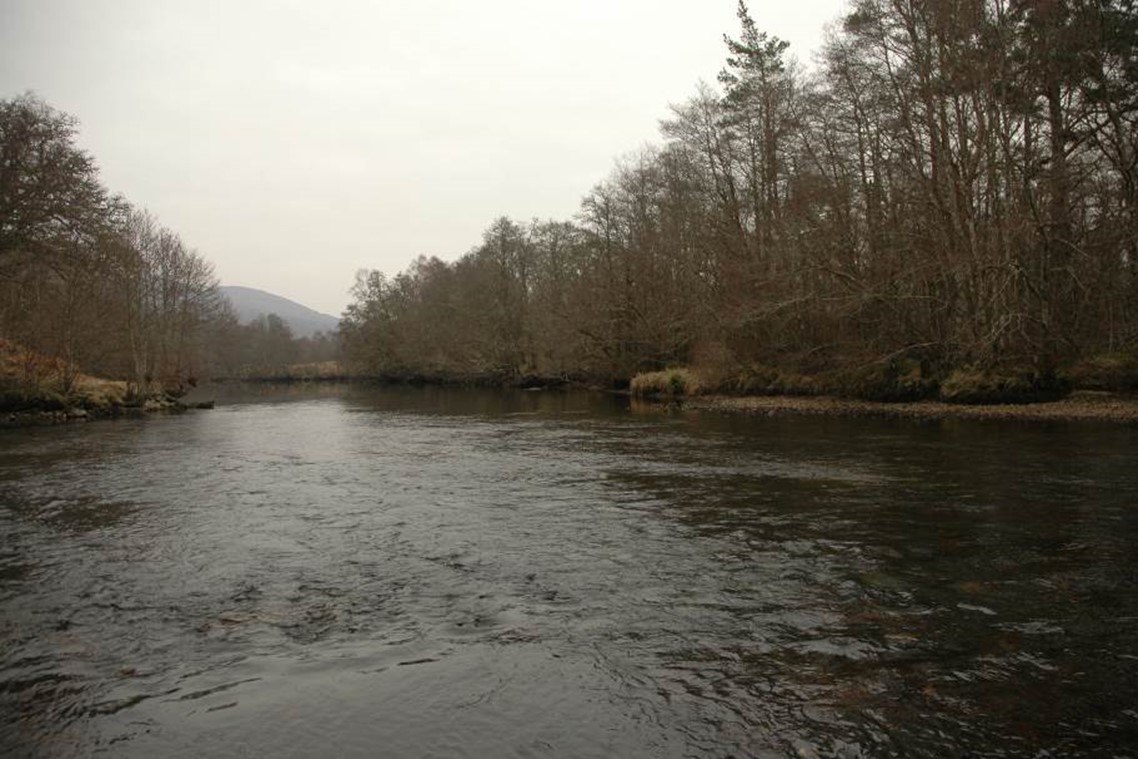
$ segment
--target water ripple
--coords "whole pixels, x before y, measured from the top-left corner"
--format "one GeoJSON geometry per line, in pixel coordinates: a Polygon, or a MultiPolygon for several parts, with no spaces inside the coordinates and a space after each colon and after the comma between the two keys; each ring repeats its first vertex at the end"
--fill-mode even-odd
{"type": "Polygon", "coordinates": [[[1135,450],[1131,429],[911,423],[881,420],[745,419],[668,412],[631,414],[621,401],[592,395],[343,389],[245,399],[211,413],[47,430],[0,431],[0,752],[29,756],[281,755],[496,756],[1088,756],[1131,753],[1138,742],[1137,592],[1138,476],[1117,452],[1135,450]]]}

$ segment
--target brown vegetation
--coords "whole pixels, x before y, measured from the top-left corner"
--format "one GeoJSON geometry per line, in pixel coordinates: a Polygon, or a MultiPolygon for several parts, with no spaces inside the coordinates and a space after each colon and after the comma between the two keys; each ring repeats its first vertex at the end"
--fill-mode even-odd
{"type": "Polygon", "coordinates": [[[740,3],[740,34],[728,42],[728,59],[717,88],[703,87],[663,124],[664,145],[631,158],[587,194],[573,222],[494,222],[476,248],[452,264],[422,257],[401,275],[361,272],[343,326],[348,361],[360,373],[441,376],[545,374],[586,378],[609,386],[634,381],[635,391],[687,396],[706,389],[767,394],[828,392],[881,402],[939,398],[971,402],[1047,400],[1064,394],[1071,381],[1091,387],[1135,387],[1138,329],[1138,14],[1128,2],[1025,3],[961,0],[945,3],[855,0],[809,75],[786,59],[786,44],[760,31],[740,3]]]}
{"type": "Polygon", "coordinates": [[[126,405],[131,399],[127,382],[102,379],[84,374],[56,359],[50,359],[8,341],[0,339],[0,411],[65,411],[70,408],[96,412],[106,411],[126,405]]]}
{"type": "Polygon", "coordinates": [[[638,374],[631,380],[630,389],[633,395],[645,397],[659,397],[674,398],[689,397],[699,395],[707,390],[707,383],[695,370],[684,368],[677,368],[655,372],[638,374]]]}
{"type": "MultiPolygon", "coordinates": [[[[342,326],[347,374],[395,379],[516,384],[579,381],[677,397],[709,392],[836,395],[874,401],[1030,402],[1059,398],[1074,386],[1131,391],[1138,386],[1138,13],[1127,0],[1048,2],[854,0],[808,74],[787,58],[787,44],[759,30],[742,2],[718,87],[703,86],[662,124],[663,144],[630,158],[586,195],[573,221],[493,222],[479,245],[453,263],[422,257],[399,275],[360,272],[342,326]]],[[[57,366],[59,392],[70,393],[82,371],[123,380],[135,396],[168,378],[180,385],[205,374],[292,376],[290,366],[336,358],[335,345],[300,346],[279,318],[241,327],[220,299],[210,265],[173,233],[101,186],[93,159],[74,145],[75,121],[29,95],[0,103],[0,334],[57,366]]],[[[35,388],[42,368],[29,364],[19,380],[35,388]]]]}
{"type": "Polygon", "coordinates": [[[900,403],[935,400],[958,404],[1019,404],[1059,400],[1070,393],[1072,385],[1068,377],[1026,369],[984,369],[976,367],[957,368],[943,376],[917,361],[881,361],[849,369],[822,372],[812,376],[790,373],[763,367],[750,367],[740,373],[716,376],[702,368],[677,368],[635,375],[630,384],[631,394],[642,397],[678,398],[702,395],[814,396],[819,395],[884,403],[900,403]]]}
{"type": "Polygon", "coordinates": [[[27,349],[5,350],[7,362],[19,359],[20,367],[5,373],[10,395],[47,399],[46,392],[68,396],[84,392],[81,370],[126,382],[127,395],[135,401],[180,388],[208,375],[274,371],[293,362],[331,359],[339,351],[332,336],[296,341],[282,320],[271,315],[249,325],[240,325],[219,291],[211,264],[147,212],[135,208],[102,186],[94,159],[75,145],[77,120],[52,108],[31,94],[0,102],[0,337],[27,349]]]}
{"type": "Polygon", "coordinates": [[[789,414],[817,416],[868,416],[919,420],[964,419],[1022,421],[1087,421],[1138,424],[1138,399],[1099,391],[1077,391],[1064,400],[1026,405],[1018,404],[963,405],[934,401],[924,401],[900,404],[837,398],[832,396],[818,397],[783,396],[751,397],[707,396],[684,402],[689,409],[735,413],[744,413],[768,416],[789,414]]]}
{"type": "MultiPolygon", "coordinates": [[[[141,397],[150,393],[159,378],[194,376],[203,365],[205,326],[222,312],[211,267],[176,235],[102,186],[94,160],[75,145],[76,121],[30,95],[0,101],[0,315],[0,336],[25,347],[23,354],[50,367],[55,391],[68,396],[76,390],[81,370],[128,381],[131,394],[141,397]]],[[[16,376],[26,393],[39,391],[44,380],[38,367],[16,376]]]]}
{"type": "Polygon", "coordinates": [[[336,382],[354,379],[342,364],[336,361],[317,362],[285,365],[275,369],[251,368],[241,373],[225,377],[220,379],[235,380],[291,383],[289,382],[336,382]]]}

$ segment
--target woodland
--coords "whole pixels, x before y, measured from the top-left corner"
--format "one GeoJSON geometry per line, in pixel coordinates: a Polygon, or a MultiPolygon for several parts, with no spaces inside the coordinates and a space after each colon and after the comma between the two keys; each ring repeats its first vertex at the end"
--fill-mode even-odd
{"type": "Polygon", "coordinates": [[[661,122],[659,143],[628,157],[586,194],[570,220],[492,220],[478,245],[453,261],[421,256],[399,274],[359,271],[338,335],[297,341],[274,316],[241,326],[222,297],[210,262],[155,218],[102,185],[94,158],[76,146],[77,121],[29,93],[0,102],[0,332],[5,394],[29,398],[47,385],[67,394],[84,374],[118,379],[132,397],[212,376],[288,373],[288,366],[342,356],[342,374],[397,380],[553,384],[573,381],[652,393],[835,394],[882,400],[1029,401],[1058,397],[1073,387],[1131,391],[1138,386],[1138,15],[1133,0],[854,0],[808,68],[794,58],[787,43],[761,30],[743,1],[718,82],[702,85],[661,122]]]}
{"type": "Polygon", "coordinates": [[[760,30],[744,2],[738,5],[739,30],[726,38],[727,59],[716,84],[702,86],[660,124],[661,144],[624,159],[615,171],[588,192],[572,220],[520,222],[503,217],[491,222],[479,245],[453,263],[422,256],[402,273],[360,272],[341,329],[346,357],[363,373],[438,377],[567,377],[622,385],[643,372],[690,366],[691,372],[667,373],[661,391],[834,392],[898,401],[937,395],[956,400],[1042,398],[1061,393],[1072,383],[1120,389],[1134,385],[1138,334],[1138,14],[1131,0],[859,0],[852,4],[808,71],[791,58],[787,43],[760,30]]]}
{"type": "Polygon", "coordinates": [[[153,216],[102,185],[95,159],[76,145],[78,122],[30,93],[0,102],[0,389],[4,408],[60,406],[82,389],[80,402],[97,405],[144,399],[157,393],[180,393],[200,378],[270,372],[292,363],[325,359],[336,354],[334,335],[298,340],[280,318],[272,314],[240,325],[229,303],[221,296],[211,263],[153,216]]]}

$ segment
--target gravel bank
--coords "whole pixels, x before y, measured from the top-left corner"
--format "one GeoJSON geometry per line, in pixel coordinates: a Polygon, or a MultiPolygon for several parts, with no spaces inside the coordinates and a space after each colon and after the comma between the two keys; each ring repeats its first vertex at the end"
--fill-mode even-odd
{"type": "Polygon", "coordinates": [[[853,415],[921,419],[945,419],[954,418],[1037,421],[1098,421],[1127,424],[1138,424],[1138,397],[1101,392],[1079,391],[1060,401],[1020,405],[962,405],[931,401],[907,403],[884,403],[824,397],[780,396],[705,396],[688,399],[684,402],[685,408],[725,412],[757,414],[853,415]]]}

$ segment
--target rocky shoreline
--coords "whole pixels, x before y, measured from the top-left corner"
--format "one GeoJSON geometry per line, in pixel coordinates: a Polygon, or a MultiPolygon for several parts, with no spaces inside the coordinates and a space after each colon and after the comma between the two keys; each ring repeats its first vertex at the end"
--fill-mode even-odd
{"type": "MultiPolygon", "coordinates": [[[[1064,421],[1087,421],[1138,426],[1138,395],[1083,390],[1057,401],[1023,404],[964,405],[934,401],[899,402],[877,402],[825,396],[779,395],[750,396],[712,395],[691,396],[672,401],[645,399],[648,403],[677,403],[688,410],[768,416],[791,415],[826,416],[854,416],[922,420],[962,419],[1047,422],[1064,421]]],[[[155,414],[174,414],[196,409],[213,409],[214,401],[186,403],[174,398],[151,398],[142,404],[113,404],[95,408],[76,406],[50,410],[0,410],[0,428],[71,424],[101,419],[140,418],[155,414]]],[[[587,387],[573,383],[540,383],[496,385],[516,389],[563,389],[567,387],[587,387]]],[[[387,378],[349,378],[340,382],[375,384],[421,384],[413,382],[392,382],[387,378]]],[[[480,386],[476,383],[450,382],[452,386],[480,386]]],[[[626,393],[604,388],[588,387],[592,391],[626,393]]],[[[281,381],[261,379],[265,383],[276,384],[281,381]]]]}
{"type": "Polygon", "coordinates": [[[214,405],[213,401],[194,403],[186,403],[173,399],[149,399],[141,404],[114,404],[96,408],[85,408],[81,406],[71,406],[61,409],[46,410],[26,409],[0,411],[0,428],[16,428],[80,423],[103,419],[130,418],[141,418],[156,414],[174,414],[196,409],[212,409],[214,405]]]}
{"type": "Polygon", "coordinates": [[[930,401],[889,403],[855,400],[824,396],[730,396],[716,395],[698,396],[684,399],[683,408],[717,412],[761,415],[866,416],[921,420],[968,419],[1014,421],[1089,421],[1138,425],[1138,396],[1096,391],[1076,391],[1066,398],[1049,402],[1025,404],[967,405],[930,401]]]}

